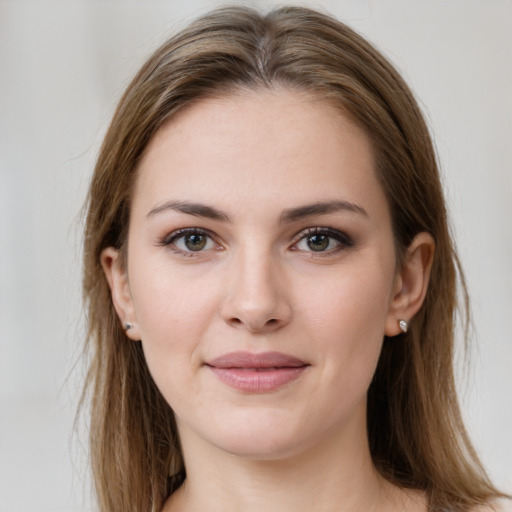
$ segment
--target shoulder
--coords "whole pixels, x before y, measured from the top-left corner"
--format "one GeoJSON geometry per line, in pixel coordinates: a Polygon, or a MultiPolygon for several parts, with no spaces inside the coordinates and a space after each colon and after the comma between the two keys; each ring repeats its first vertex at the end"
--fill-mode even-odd
{"type": "Polygon", "coordinates": [[[470,512],[512,512],[512,500],[506,499],[499,499],[488,505],[475,507],[470,512]]]}
{"type": "Polygon", "coordinates": [[[495,507],[496,512],[512,512],[512,500],[510,499],[503,499],[496,503],[496,509],[495,507]]]}

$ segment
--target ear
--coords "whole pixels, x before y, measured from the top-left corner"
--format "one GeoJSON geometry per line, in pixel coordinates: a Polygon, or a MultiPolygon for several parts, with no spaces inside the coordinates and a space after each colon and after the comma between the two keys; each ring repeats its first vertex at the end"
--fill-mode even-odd
{"type": "Polygon", "coordinates": [[[119,251],[111,246],[102,251],[100,260],[111,291],[112,302],[119,318],[126,332],[127,337],[133,340],[140,340],[139,329],[136,319],[135,310],[131,296],[126,268],[119,251]],[[129,330],[124,327],[126,323],[133,324],[129,330]]]}
{"type": "Polygon", "coordinates": [[[385,328],[385,335],[390,336],[396,336],[402,332],[399,326],[400,319],[410,322],[423,303],[427,290],[434,255],[435,243],[433,238],[429,233],[421,232],[414,238],[406,252],[405,260],[402,266],[397,272],[392,300],[385,328]]]}

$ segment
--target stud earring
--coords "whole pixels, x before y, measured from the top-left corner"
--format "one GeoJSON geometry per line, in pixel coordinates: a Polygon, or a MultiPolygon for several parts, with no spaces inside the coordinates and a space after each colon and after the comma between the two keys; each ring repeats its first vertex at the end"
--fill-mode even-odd
{"type": "Polygon", "coordinates": [[[125,322],[124,324],[124,328],[125,330],[129,330],[129,329],[133,328],[133,324],[129,322],[125,322]]]}
{"type": "Polygon", "coordinates": [[[399,327],[402,332],[402,333],[406,333],[408,329],[408,323],[407,321],[402,319],[403,320],[399,320],[398,325],[399,323],[399,327]]]}

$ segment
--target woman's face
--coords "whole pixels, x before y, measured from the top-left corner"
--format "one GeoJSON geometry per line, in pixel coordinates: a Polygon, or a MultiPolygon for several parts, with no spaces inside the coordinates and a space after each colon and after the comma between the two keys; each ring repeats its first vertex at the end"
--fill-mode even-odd
{"type": "Polygon", "coordinates": [[[201,101],[167,124],[153,139],[140,165],[131,209],[126,276],[113,250],[109,257],[113,273],[114,298],[121,320],[135,324],[127,335],[140,340],[154,381],[174,411],[185,451],[188,446],[201,446],[254,458],[273,458],[296,454],[328,439],[349,443],[365,438],[366,394],[379,357],[384,335],[397,334],[394,299],[400,289],[388,204],[375,174],[369,141],[361,129],[323,102],[302,94],[276,90],[201,101]]]}

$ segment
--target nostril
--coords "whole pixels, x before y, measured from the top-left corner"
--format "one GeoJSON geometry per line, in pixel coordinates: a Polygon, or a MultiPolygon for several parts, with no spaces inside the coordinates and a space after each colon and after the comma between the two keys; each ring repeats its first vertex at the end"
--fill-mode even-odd
{"type": "Polygon", "coordinates": [[[228,320],[229,324],[234,327],[244,327],[248,328],[251,332],[256,332],[264,330],[277,328],[279,325],[279,320],[275,318],[272,318],[263,323],[261,323],[246,321],[245,322],[241,319],[237,317],[233,317],[228,320]]]}
{"type": "Polygon", "coordinates": [[[231,318],[230,321],[233,324],[237,325],[241,325],[243,323],[239,318],[233,317],[235,318],[231,318]]]}

